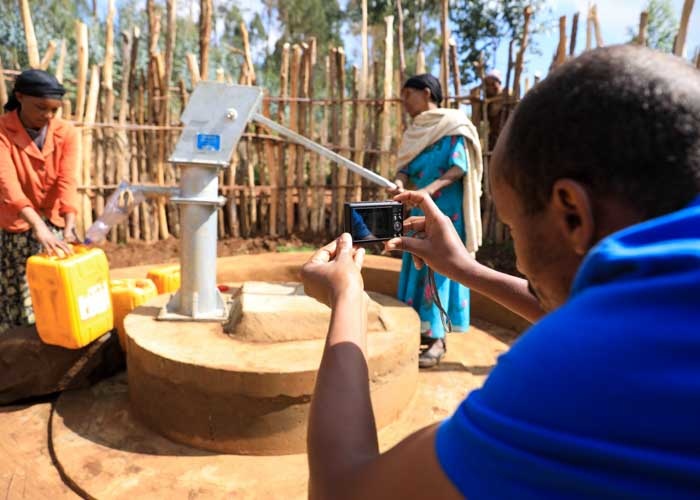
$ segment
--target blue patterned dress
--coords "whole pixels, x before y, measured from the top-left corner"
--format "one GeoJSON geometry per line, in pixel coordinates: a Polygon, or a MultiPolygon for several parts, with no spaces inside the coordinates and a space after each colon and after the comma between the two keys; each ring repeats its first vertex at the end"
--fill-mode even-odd
{"type": "MultiPolygon", "coordinates": [[[[410,183],[417,189],[424,188],[456,166],[466,173],[468,168],[468,157],[464,136],[448,136],[441,139],[423,151],[400,171],[408,177],[410,183]]],[[[421,334],[435,338],[443,338],[445,333],[440,314],[428,285],[428,274],[425,266],[420,270],[416,269],[410,254],[406,252],[403,256],[402,268],[399,280],[398,298],[414,308],[418,312],[421,322],[421,334]]],[[[469,328],[469,289],[435,272],[435,281],[441,304],[448,314],[452,324],[452,331],[463,332],[469,328]]],[[[464,240],[465,236],[463,214],[463,178],[433,194],[433,199],[442,212],[450,217],[460,237],[464,240]]],[[[424,215],[420,208],[413,208],[410,215],[424,215]]]]}

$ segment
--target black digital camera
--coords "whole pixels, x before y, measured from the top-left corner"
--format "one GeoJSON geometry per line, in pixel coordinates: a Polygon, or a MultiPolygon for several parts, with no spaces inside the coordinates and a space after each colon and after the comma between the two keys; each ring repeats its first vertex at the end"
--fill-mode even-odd
{"type": "Polygon", "coordinates": [[[344,206],[344,232],[350,233],[354,243],[368,243],[389,240],[403,235],[403,204],[395,201],[386,201],[384,202],[346,202],[344,206]]]}

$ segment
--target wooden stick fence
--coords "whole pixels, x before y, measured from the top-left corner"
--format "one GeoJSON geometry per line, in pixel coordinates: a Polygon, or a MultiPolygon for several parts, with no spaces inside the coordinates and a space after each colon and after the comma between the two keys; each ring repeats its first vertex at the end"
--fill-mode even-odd
{"type": "MultiPolygon", "coordinates": [[[[79,231],[84,231],[102,212],[106,198],[121,180],[177,187],[179,172],[166,162],[182,129],[177,117],[197,81],[208,79],[208,55],[212,13],[212,0],[201,0],[199,56],[190,53],[184,56],[189,80],[172,81],[176,36],[176,0],[165,1],[165,54],[160,53],[161,15],[153,0],[146,1],[147,37],[136,26],[114,36],[114,0],[107,0],[104,58],[100,65],[89,66],[88,27],[76,20],[75,31],[77,58],[74,81],[64,83],[76,95],[74,100],[64,99],[63,117],[71,120],[80,128],[82,152],[79,176],[80,208],[79,231]],[[138,67],[139,46],[143,42],[148,55],[146,67],[138,67]],[[121,65],[121,80],[115,83],[113,70],[117,56],[121,65]],[[119,56],[115,54],[115,38],[121,41],[119,56]]],[[[279,95],[265,95],[261,113],[392,180],[396,174],[395,157],[405,119],[397,93],[406,74],[403,38],[403,12],[399,1],[397,16],[386,16],[381,37],[385,54],[370,66],[366,0],[362,0],[362,64],[347,71],[345,52],[341,47],[318,48],[315,38],[282,47],[279,95]],[[394,65],[396,46],[398,65],[394,65]]],[[[387,198],[386,192],[327,160],[257,126],[250,124],[228,168],[220,176],[221,193],[229,200],[219,214],[220,236],[288,235],[295,234],[330,237],[341,230],[344,201],[387,198]]],[[[449,2],[443,0],[441,18],[443,29],[440,75],[446,94],[452,77],[453,88],[445,102],[454,107],[467,107],[482,133],[486,169],[491,154],[488,150],[489,106],[498,106],[503,121],[519,101],[532,8],[524,9],[524,35],[511,43],[509,54],[516,54],[514,64],[509,64],[504,93],[487,100],[483,84],[462,95],[459,79],[458,48],[447,30],[449,2]],[[510,90],[511,71],[515,76],[510,90]]],[[[178,211],[165,197],[146,200],[109,238],[113,241],[141,240],[149,242],[179,234],[178,211]]],[[[51,41],[41,59],[27,0],[19,0],[31,67],[48,67],[57,51],[56,76],[63,79],[67,40],[51,41]]],[[[579,14],[574,15],[569,41],[565,16],[560,19],[560,40],[552,65],[558,66],[575,53],[579,14]]],[[[240,26],[244,47],[233,51],[243,57],[238,82],[245,85],[255,84],[256,78],[246,26],[240,26]]],[[[486,240],[502,241],[508,233],[496,219],[487,185],[483,202],[486,240]]],[[[596,6],[591,7],[586,18],[586,47],[603,44],[596,6]]],[[[675,52],[683,53],[692,0],[686,0],[675,52]]],[[[8,100],[8,83],[19,73],[15,70],[4,70],[0,59],[0,106],[8,100]]],[[[642,15],[637,43],[645,43],[647,19],[642,15]]],[[[232,82],[233,76],[220,67],[216,70],[216,80],[232,82]]],[[[417,72],[424,64],[422,45],[418,51],[417,72]]]]}

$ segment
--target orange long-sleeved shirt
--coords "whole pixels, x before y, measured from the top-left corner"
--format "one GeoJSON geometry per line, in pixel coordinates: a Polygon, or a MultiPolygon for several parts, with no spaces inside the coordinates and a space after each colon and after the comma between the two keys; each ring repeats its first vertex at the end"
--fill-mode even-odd
{"type": "Polygon", "coordinates": [[[19,217],[19,212],[24,208],[30,206],[57,226],[64,227],[63,214],[77,211],[77,170],[80,153],[80,146],[78,132],[71,124],[58,118],[50,120],[43,149],[39,150],[23,126],[16,110],[0,116],[0,229],[12,232],[21,232],[29,229],[29,224],[19,217]]]}

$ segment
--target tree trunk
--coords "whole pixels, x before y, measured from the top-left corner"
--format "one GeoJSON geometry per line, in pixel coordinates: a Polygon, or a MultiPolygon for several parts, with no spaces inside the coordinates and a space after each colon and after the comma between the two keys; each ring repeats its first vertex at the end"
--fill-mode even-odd
{"type": "Polygon", "coordinates": [[[201,77],[204,81],[208,79],[209,51],[209,45],[211,34],[212,0],[200,0],[200,19],[199,23],[200,31],[199,39],[200,55],[200,65],[199,63],[201,77]]]}

